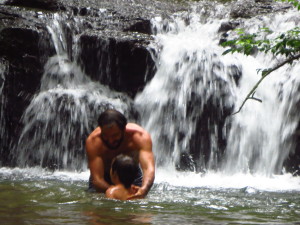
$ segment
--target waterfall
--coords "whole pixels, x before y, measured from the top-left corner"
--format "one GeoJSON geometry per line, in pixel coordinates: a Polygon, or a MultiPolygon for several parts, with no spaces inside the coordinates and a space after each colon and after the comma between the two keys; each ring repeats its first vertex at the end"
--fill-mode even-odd
{"type": "MultiPolygon", "coordinates": [[[[57,55],[61,55],[66,53],[67,51],[67,47],[68,41],[67,43],[67,38],[64,31],[63,30],[62,24],[61,22],[62,20],[59,14],[57,13],[55,13],[53,17],[52,24],[49,24],[47,27],[48,30],[51,35],[56,52],[57,55]]],[[[64,24],[64,25],[68,27],[68,23],[64,24]]]]}
{"type": "Polygon", "coordinates": [[[68,49],[73,49],[73,42],[69,43],[66,37],[66,31],[62,27],[63,19],[57,15],[53,17],[53,21],[49,21],[48,29],[51,34],[57,55],[52,56],[45,65],[44,72],[41,82],[40,89],[35,95],[30,104],[24,113],[22,119],[24,126],[14,151],[14,153],[18,166],[22,167],[29,166],[40,166],[55,169],[86,170],[87,166],[85,155],[85,140],[90,132],[97,126],[97,119],[99,114],[107,108],[116,108],[128,116],[132,105],[131,101],[126,95],[115,92],[100,83],[92,82],[82,71],[76,62],[72,61],[72,57],[76,59],[76,55],[73,56],[67,53],[68,49]]]}
{"type": "MultiPolygon", "coordinates": [[[[216,5],[212,2],[207,2],[205,7],[192,7],[189,12],[177,13],[166,18],[157,16],[151,20],[154,40],[149,47],[156,64],[157,71],[154,77],[140,93],[133,100],[125,94],[113,91],[106,86],[91,80],[83,71],[84,65],[79,65],[81,52],[79,38],[83,33],[82,26],[84,22],[82,18],[55,13],[47,19],[47,30],[51,36],[56,55],[50,57],[45,65],[39,91],[37,91],[23,115],[21,122],[23,126],[18,142],[14,144],[12,154],[19,167],[38,166],[58,169],[83,170],[87,169],[84,146],[85,139],[96,126],[97,117],[100,112],[111,107],[120,110],[129,118],[135,108],[139,112],[142,126],[152,134],[154,155],[158,167],[199,172],[221,171],[226,174],[249,173],[269,176],[283,172],[284,162],[295,150],[299,117],[297,111],[300,98],[298,88],[299,63],[288,65],[271,74],[261,85],[255,94],[263,102],[248,101],[240,113],[232,116],[260,76],[256,70],[274,66],[281,59],[259,53],[249,56],[236,53],[231,55],[221,55],[226,50],[218,44],[222,35],[219,31],[221,24],[230,20],[228,6],[216,5]]],[[[299,11],[291,10],[287,12],[265,15],[239,21],[240,26],[251,32],[255,32],[260,28],[268,26],[275,31],[269,38],[287,30],[299,23],[299,11]]],[[[86,58],[87,64],[91,59],[93,66],[104,82],[110,83],[113,66],[109,57],[109,40],[99,40],[97,59],[86,58]]],[[[5,63],[0,62],[0,93],[2,92],[5,67],[5,63]]],[[[110,20],[110,14],[104,10],[100,10],[98,15],[101,20],[110,20]]],[[[5,127],[5,115],[0,104],[1,127],[5,127]]],[[[5,139],[5,129],[1,129],[1,141],[5,139]]],[[[94,46],[87,46],[86,52],[93,50],[94,46]]],[[[1,103],[5,102],[1,94],[1,103]]]]}
{"type": "MultiPolygon", "coordinates": [[[[223,56],[224,48],[220,47],[218,41],[220,37],[218,30],[222,22],[228,21],[226,10],[220,8],[206,18],[202,12],[195,12],[188,15],[175,16],[168,20],[157,17],[152,22],[156,37],[152,47],[156,52],[157,73],[151,81],[134,101],[141,112],[142,123],[153,136],[154,142],[154,149],[158,165],[181,169],[181,162],[188,163],[188,170],[200,171],[221,170],[226,174],[247,173],[261,174],[267,176],[282,172],[283,161],[294,151],[293,135],[300,119],[296,110],[299,99],[298,82],[299,62],[292,67],[286,66],[270,75],[257,90],[256,96],[262,99],[262,103],[251,101],[247,102],[241,113],[234,116],[229,115],[237,110],[243,100],[260,76],[256,70],[267,68],[276,64],[277,59],[270,55],[258,54],[254,56],[245,56],[241,54],[237,54],[223,56]]],[[[296,25],[299,20],[299,12],[292,10],[287,13],[255,17],[241,23],[247,31],[254,32],[260,28],[268,26],[276,32],[270,35],[275,35],[296,25]]]]}
{"type": "MultiPolygon", "coordinates": [[[[4,86],[5,78],[6,64],[4,60],[1,60],[0,63],[0,104],[0,128],[1,126],[0,133],[0,142],[4,145],[2,146],[8,145],[8,139],[6,129],[5,112],[4,107],[6,103],[6,100],[3,94],[2,94],[4,86]]],[[[5,150],[1,148],[0,151],[0,153],[1,155],[3,150],[5,150]]]]}
{"type": "MultiPolygon", "coordinates": [[[[282,172],[284,160],[294,151],[295,145],[295,139],[294,134],[299,122],[300,117],[297,114],[297,106],[299,103],[299,90],[298,92],[299,81],[298,74],[300,70],[300,64],[295,62],[293,66],[287,65],[272,73],[261,85],[258,89],[255,95],[262,99],[262,104],[254,101],[247,102],[243,110],[232,118],[232,127],[229,134],[228,141],[228,145],[226,150],[227,156],[227,160],[225,166],[225,171],[229,173],[247,172],[269,176],[273,174],[278,174],[282,172]]],[[[255,57],[246,57],[243,66],[243,75],[240,82],[240,86],[236,90],[237,95],[236,106],[240,105],[247,93],[259,78],[259,76],[253,68],[259,69],[272,67],[280,60],[269,55],[259,54],[255,57]]],[[[280,33],[288,30],[298,25],[299,12],[295,11],[291,11],[285,14],[279,14],[268,17],[259,18],[261,23],[254,18],[248,21],[245,25],[246,30],[256,29],[259,27],[269,26],[271,30],[277,31],[269,36],[271,38],[280,33]]]]}
{"type": "Polygon", "coordinates": [[[187,159],[190,169],[199,170],[216,167],[219,156],[218,142],[223,139],[222,128],[223,119],[233,106],[234,71],[239,70],[239,64],[235,59],[220,57],[222,50],[218,45],[218,36],[219,20],[212,20],[202,23],[202,14],[195,14],[189,16],[189,24],[185,24],[186,19],[176,16],[169,24],[160,18],[156,18],[152,21],[155,31],[157,31],[156,40],[159,44],[156,48],[158,53],[157,62],[158,69],[156,75],[145,89],[136,99],[136,104],[142,112],[143,125],[153,134],[155,142],[154,151],[160,165],[167,163],[179,165],[180,157],[189,153],[193,156],[187,159]],[[208,161],[207,165],[203,164],[208,161]]]}

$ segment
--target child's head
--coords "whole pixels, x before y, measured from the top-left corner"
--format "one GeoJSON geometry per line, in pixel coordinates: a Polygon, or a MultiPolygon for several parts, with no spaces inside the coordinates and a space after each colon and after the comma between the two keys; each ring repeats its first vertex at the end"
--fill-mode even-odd
{"type": "Polygon", "coordinates": [[[120,181],[125,187],[126,188],[130,188],[136,177],[138,173],[138,166],[134,161],[132,157],[125,155],[121,154],[117,156],[116,156],[113,161],[111,167],[111,177],[114,177],[112,176],[117,175],[120,181]]]}

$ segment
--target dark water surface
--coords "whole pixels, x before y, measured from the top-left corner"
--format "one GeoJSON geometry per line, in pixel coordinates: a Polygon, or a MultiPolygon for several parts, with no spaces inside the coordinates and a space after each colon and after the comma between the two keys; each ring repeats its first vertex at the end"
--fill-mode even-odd
{"type": "Polygon", "coordinates": [[[34,224],[40,225],[47,224],[160,224],[300,224],[300,191],[295,190],[275,191],[262,191],[251,187],[239,188],[184,187],[174,186],[164,182],[156,183],[146,199],[125,202],[106,199],[102,194],[86,192],[87,185],[86,176],[78,178],[76,173],[66,175],[62,174],[58,176],[50,173],[39,175],[37,170],[34,176],[23,171],[16,173],[0,173],[0,218],[1,224],[9,225],[34,224]]]}

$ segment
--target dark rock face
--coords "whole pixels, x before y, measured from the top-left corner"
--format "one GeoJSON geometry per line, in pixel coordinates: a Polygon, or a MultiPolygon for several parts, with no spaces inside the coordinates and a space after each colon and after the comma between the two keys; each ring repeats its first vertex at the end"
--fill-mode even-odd
{"type": "Polygon", "coordinates": [[[25,0],[27,1],[21,0],[11,0],[7,1],[7,4],[17,6],[22,6],[27,7],[40,9],[45,10],[51,10],[55,11],[59,9],[59,3],[55,0],[25,0]]]}
{"type": "Polygon", "coordinates": [[[140,90],[144,87],[146,81],[153,78],[155,66],[150,54],[145,45],[137,40],[133,40],[121,38],[100,36],[82,35],[80,39],[81,52],[80,59],[81,62],[84,67],[85,71],[93,80],[97,80],[115,90],[128,93],[132,97],[140,90]]]}
{"type": "Polygon", "coordinates": [[[18,140],[19,133],[22,126],[20,123],[20,119],[24,111],[30,102],[30,100],[39,87],[40,81],[43,71],[43,64],[39,45],[40,39],[40,35],[37,30],[22,28],[5,28],[0,31],[0,58],[1,58],[8,62],[4,85],[2,91],[3,98],[1,102],[4,106],[6,126],[6,133],[9,138],[5,143],[2,143],[4,147],[1,155],[4,163],[7,164],[9,155],[10,142],[18,140]]]}
{"type": "MultiPolygon", "coordinates": [[[[290,172],[296,175],[300,176],[300,121],[298,121],[297,127],[296,128],[293,134],[286,138],[286,139],[281,148],[282,148],[282,154],[284,154],[287,146],[290,148],[292,144],[293,151],[290,152],[287,158],[283,163],[283,165],[287,172],[290,172]]],[[[299,120],[299,112],[300,102],[299,97],[297,97],[300,90],[300,86],[294,88],[297,90],[293,93],[297,96],[290,96],[289,100],[291,101],[289,102],[294,102],[295,104],[291,106],[291,108],[286,112],[287,118],[287,120],[295,121],[299,120]]],[[[278,171],[281,172],[283,171],[278,171]]]]}

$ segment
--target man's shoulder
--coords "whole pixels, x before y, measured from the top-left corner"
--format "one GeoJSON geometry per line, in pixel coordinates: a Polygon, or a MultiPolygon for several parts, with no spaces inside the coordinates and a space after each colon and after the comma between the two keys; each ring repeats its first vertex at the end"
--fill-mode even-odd
{"type": "Polygon", "coordinates": [[[150,135],[145,129],[138,125],[133,123],[129,123],[127,127],[126,128],[129,134],[131,134],[132,140],[135,143],[140,143],[140,144],[144,143],[151,142],[151,137],[150,135]]]}
{"type": "Polygon", "coordinates": [[[98,127],[87,137],[86,142],[87,151],[97,152],[97,154],[101,153],[103,149],[102,150],[103,145],[100,136],[100,128],[98,127]]]}
{"type": "Polygon", "coordinates": [[[94,141],[98,139],[100,139],[100,134],[101,132],[100,127],[97,127],[95,130],[90,133],[86,140],[86,141],[90,142],[94,141]]]}
{"type": "Polygon", "coordinates": [[[136,131],[140,130],[144,130],[141,126],[135,123],[127,123],[126,128],[127,129],[134,130],[138,130],[136,131]]]}
{"type": "Polygon", "coordinates": [[[144,128],[137,124],[133,123],[128,123],[126,127],[127,132],[130,133],[138,135],[147,135],[149,134],[144,128]]]}

